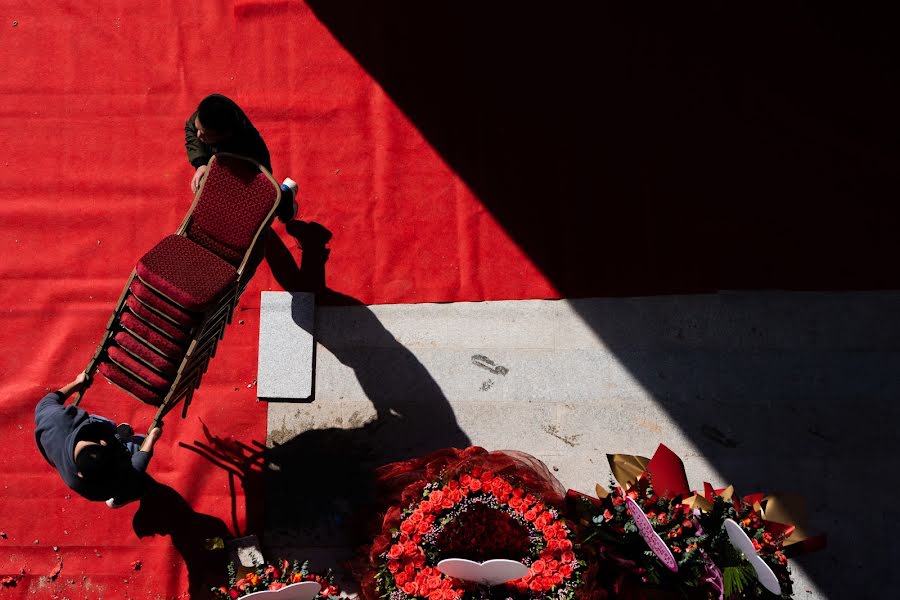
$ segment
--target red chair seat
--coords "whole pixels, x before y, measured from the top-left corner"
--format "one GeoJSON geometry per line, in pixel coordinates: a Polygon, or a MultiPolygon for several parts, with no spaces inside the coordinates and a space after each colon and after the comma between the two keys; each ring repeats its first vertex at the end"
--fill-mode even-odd
{"type": "Polygon", "coordinates": [[[236,280],[236,268],[212,252],[185,238],[177,235],[169,235],[141,258],[136,267],[137,274],[148,285],[188,310],[203,311],[222,295],[236,280]]]}
{"type": "Polygon", "coordinates": [[[123,350],[115,346],[112,346],[107,349],[109,359],[117,365],[144,381],[152,387],[162,390],[166,390],[171,386],[171,381],[158,374],[133,357],[123,350]]]}
{"type": "Polygon", "coordinates": [[[167,335],[179,343],[185,343],[190,337],[190,332],[183,329],[164,318],[139,301],[136,296],[130,295],[125,303],[132,312],[143,320],[167,335]]]}
{"type": "Polygon", "coordinates": [[[173,304],[163,298],[153,291],[136,277],[129,288],[133,295],[146,305],[170,318],[186,329],[190,329],[199,323],[199,318],[177,307],[173,304]]]}
{"type": "Polygon", "coordinates": [[[185,351],[174,342],[154,330],[131,313],[125,312],[120,316],[120,324],[133,335],[152,348],[167,357],[174,362],[180,362],[184,355],[185,351]]]}
{"type": "Polygon", "coordinates": [[[173,377],[177,370],[177,365],[169,359],[158,353],[126,331],[119,331],[113,338],[118,345],[128,352],[146,362],[165,376],[173,377]]]}
{"type": "Polygon", "coordinates": [[[145,403],[155,406],[159,406],[162,402],[164,395],[137,380],[129,375],[123,370],[111,362],[104,361],[100,363],[97,370],[110,381],[133,395],[145,403]]]}

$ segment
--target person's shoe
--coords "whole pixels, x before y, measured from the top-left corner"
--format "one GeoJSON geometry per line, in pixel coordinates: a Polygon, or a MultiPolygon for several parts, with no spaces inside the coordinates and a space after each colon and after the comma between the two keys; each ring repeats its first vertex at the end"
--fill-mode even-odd
{"type": "Polygon", "coordinates": [[[137,501],[140,498],[134,498],[117,502],[116,498],[111,498],[106,501],[106,505],[111,509],[118,509],[130,503],[137,501]]]}
{"type": "Polygon", "coordinates": [[[134,431],[131,425],[127,423],[122,423],[116,427],[115,435],[121,440],[126,440],[130,438],[134,435],[134,431]]]}
{"type": "Polygon", "coordinates": [[[298,212],[298,204],[296,199],[299,189],[298,184],[290,178],[285,178],[281,185],[282,195],[281,205],[278,210],[278,217],[282,222],[286,223],[295,218],[298,212]],[[290,205],[285,201],[284,194],[290,192],[290,205]]]}

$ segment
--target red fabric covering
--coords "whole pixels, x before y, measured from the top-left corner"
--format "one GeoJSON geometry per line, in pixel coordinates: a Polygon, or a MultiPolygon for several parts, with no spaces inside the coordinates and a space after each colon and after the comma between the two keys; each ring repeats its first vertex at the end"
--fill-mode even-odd
{"type": "Polygon", "coordinates": [[[185,350],[181,347],[153,329],[135,316],[125,311],[120,318],[120,322],[123,327],[136,337],[174,362],[179,362],[184,355],[185,350]]]}
{"type": "Polygon", "coordinates": [[[141,359],[164,375],[169,376],[173,376],[177,370],[177,365],[173,362],[146,345],[126,331],[120,331],[114,335],[115,342],[124,349],[133,355],[141,359]]]}
{"type": "Polygon", "coordinates": [[[117,347],[113,346],[108,349],[108,355],[110,360],[120,367],[144,381],[152,387],[165,392],[171,384],[171,381],[159,375],[134,358],[126,352],[117,347]]]}
{"type": "Polygon", "coordinates": [[[153,406],[157,406],[161,403],[163,396],[160,392],[140,382],[118,366],[110,362],[104,361],[99,364],[98,368],[98,372],[142,401],[153,406]]]}
{"type": "Polygon", "coordinates": [[[245,161],[229,157],[217,157],[209,170],[188,230],[188,237],[237,266],[250,246],[259,229],[274,206],[278,195],[277,187],[254,165],[245,161]]]}
{"type": "Polygon", "coordinates": [[[177,342],[183,343],[190,339],[190,332],[179,327],[156,313],[138,300],[135,295],[130,295],[126,301],[128,308],[144,321],[148,323],[167,335],[177,342]]]}
{"type": "Polygon", "coordinates": [[[181,236],[169,235],[141,258],[136,267],[137,274],[144,282],[189,310],[201,311],[214,302],[234,281],[236,277],[235,268],[210,251],[181,236]]]}
{"type": "Polygon", "coordinates": [[[199,318],[181,309],[165,299],[149,288],[136,277],[130,287],[130,291],[140,300],[145,304],[157,311],[164,314],[186,329],[188,329],[199,323],[199,318]]]}

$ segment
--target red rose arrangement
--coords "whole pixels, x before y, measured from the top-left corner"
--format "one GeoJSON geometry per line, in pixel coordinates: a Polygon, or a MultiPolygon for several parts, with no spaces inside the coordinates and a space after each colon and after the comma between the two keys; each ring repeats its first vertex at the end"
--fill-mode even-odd
{"type": "Polygon", "coordinates": [[[503,589],[503,597],[552,598],[556,600],[571,600],[580,585],[584,563],[576,557],[572,532],[555,508],[546,506],[539,498],[489,470],[475,466],[451,479],[426,484],[420,498],[401,512],[399,526],[391,530],[389,547],[379,555],[375,579],[378,594],[391,600],[426,598],[430,600],[457,600],[484,595],[477,585],[446,576],[434,567],[440,560],[448,558],[467,558],[478,561],[500,558],[516,559],[530,568],[526,577],[507,583],[503,589]]]}
{"type": "Polygon", "coordinates": [[[257,566],[255,570],[238,579],[233,565],[229,565],[229,585],[211,589],[212,597],[218,600],[233,600],[259,591],[270,590],[276,591],[294,583],[306,581],[312,581],[321,584],[321,589],[317,597],[321,599],[336,598],[341,594],[339,587],[334,584],[332,572],[328,571],[325,575],[309,574],[307,561],[301,564],[297,561],[291,563],[284,559],[277,565],[266,564],[257,566]]]}

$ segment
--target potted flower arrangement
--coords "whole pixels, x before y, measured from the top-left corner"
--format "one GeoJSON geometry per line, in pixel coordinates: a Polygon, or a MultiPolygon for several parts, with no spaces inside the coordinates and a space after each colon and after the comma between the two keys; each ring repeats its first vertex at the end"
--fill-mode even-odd
{"type": "Polygon", "coordinates": [[[334,577],[330,570],[323,575],[310,573],[308,569],[308,561],[302,563],[298,561],[290,562],[286,560],[282,560],[274,564],[258,564],[255,569],[242,577],[238,577],[233,564],[229,564],[228,570],[229,574],[228,585],[211,589],[212,597],[218,600],[232,600],[266,591],[275,592],[296,584],[307,582],[313,582],[321,586],[315,597],[322,599],[335,599],[339,597],[341,592],[338,586],[334,582],[334,577]]]}
{"type": "Polygon", "coordinates": [[[600,562],[617,566],[606,582],[616,598],[683,598],[741,600],[751,598],[790,598],[793,591],[784,543],[795,533],[795,526],[771,520],[766,507],[767,497],[761,494],[738,498],[731,487],[716,491],[707,483],[702,493],[689,492],[682,462],[662,444],[652,459],[622,455],[610,455],[610,462],[615,478],[607,490],[597,486],[598,499],[569,490],[582,530],[585,550],[596,554],[600,562]],[[642,531],[641,520],[650,526],[642,531]]]}

